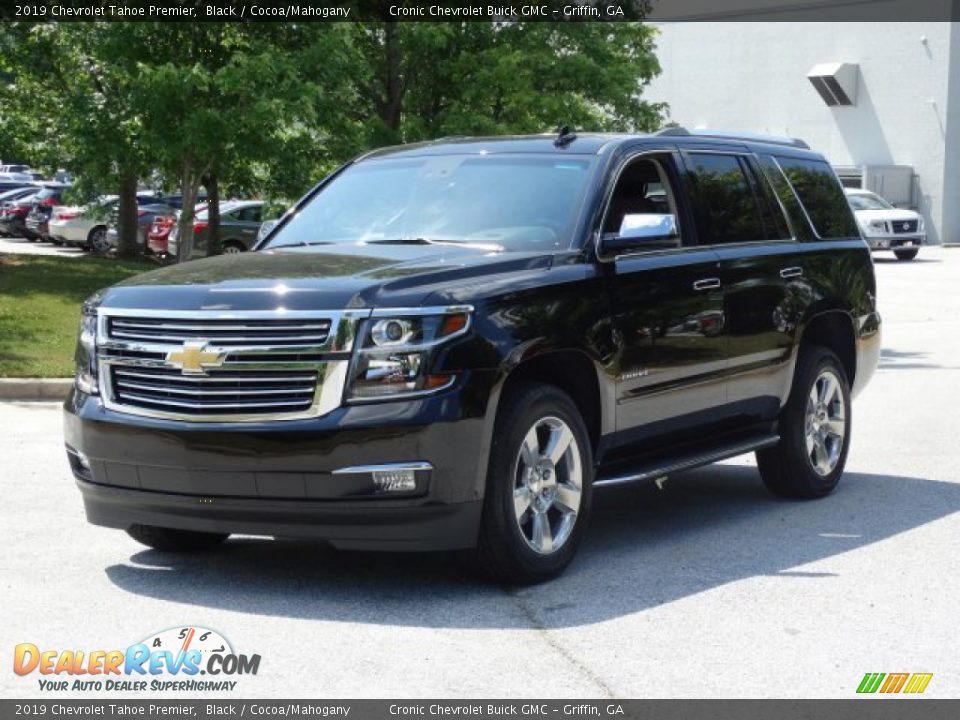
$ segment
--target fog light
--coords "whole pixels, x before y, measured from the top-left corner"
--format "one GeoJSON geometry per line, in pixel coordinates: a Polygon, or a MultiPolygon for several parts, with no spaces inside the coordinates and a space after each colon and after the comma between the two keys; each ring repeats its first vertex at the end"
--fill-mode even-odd
{"type": "Polygon", "coordinates": [[[83,469],[90,471],[91,469],[89,458],[85,454],[78,450],[75,451],[78,462],[83,469]]]}
{"type": "Polygon", "coordinates": [[[416,489],[416,481],[414,469],[397,469],[395,470],[377,470],[372,473],[373,480],[376,490],[382,492],[409,492],[416,489]]]}

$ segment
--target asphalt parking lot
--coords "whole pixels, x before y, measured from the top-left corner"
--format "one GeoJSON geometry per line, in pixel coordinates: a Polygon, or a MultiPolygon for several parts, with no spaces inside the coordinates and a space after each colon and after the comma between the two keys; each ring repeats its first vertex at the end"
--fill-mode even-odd
{"type": "Polygon", "coordinates": [[[234,697],[741,697],[852,697],[865,672],[933,672],[926,696],[943,698],[960,696],[960,442],[960,250],[929,249],[910,264],[878,257],[879,301],[884,320],[884,349],[879,371],[854,406],[853,441],[846,474],[834,496],[815,502],[787,502],[768,496],[749,460],[737,460],[670,479],[661,492],[652,486],[607,489],[599,495],[587,544],[564,578],[520,591],[488,585],[468,572],[461,556],[404,556],[340,553],[312,543],[233,539],[218,553],[185,558],[146,550],[120,532],[88,526],[62,450],[59,407],[52,404],[0,404],[3,516],[0,530],[4,618],[0,635],[5,668],[0,674],[0,697],[41,696],[35,675],[23,679],[9,671],[13,645],[26,641],[48,649],[120,649],[161,629],[192,624],[217,629],[241,652],[263,656],[259,675],[242,678],[234,697]]]}
{"type": "Polygon", "coordinates": [[[25,238],[14,238],[0,237],[0,254],[20,254],[43,255],[52,255],[70,257],[76,257],[88,254],[82,249],[75,246],[56,246],[48,242],[31,242],[25,238]]]}

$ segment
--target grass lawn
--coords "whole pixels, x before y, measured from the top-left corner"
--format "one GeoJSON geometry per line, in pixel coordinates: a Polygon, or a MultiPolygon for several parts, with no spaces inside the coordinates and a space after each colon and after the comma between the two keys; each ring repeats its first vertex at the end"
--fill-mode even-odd
{"type": "Polygon", "coordinates": [[[81,304],[92,293],[132,275],[156,268],[156,263],[141,261],[123,261],[94,257],[71,258],[65,257],[0,254],[0,377],[66,377],[74,375],[73,356],[78,329],[81,304]]]}

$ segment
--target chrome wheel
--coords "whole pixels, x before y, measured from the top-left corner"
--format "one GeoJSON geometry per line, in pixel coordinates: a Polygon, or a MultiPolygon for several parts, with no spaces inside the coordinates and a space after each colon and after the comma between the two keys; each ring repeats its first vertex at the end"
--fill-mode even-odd
{"type": "Polygon", "coordinates": [[[522,536],[529,547],[539,554],[550,554],[559,550],[570,537],[576,522],[581,502],[583,475],[580,452],[574,433],[564,421],[554,416],[540,418],[526,433],[514,464],[513,504],[516,521],[522,536]]]}
{"type": "Polygon", "coordinates": [[[244,251],[239,246],[232,244],[228,244],[223,247],[222,252],[224,254],[239,254],[244,251]]]}
{"type": "Polygon", "coordinates": [[[827,476],[836,468],[842,453],[846,429],[846,419],[844,397],[839,379],[832,370],[824,370],[817,378],[810,391],[807,401],[805,420],[805,432],[807,456],[815,472],[821,476],[827,476]]]}

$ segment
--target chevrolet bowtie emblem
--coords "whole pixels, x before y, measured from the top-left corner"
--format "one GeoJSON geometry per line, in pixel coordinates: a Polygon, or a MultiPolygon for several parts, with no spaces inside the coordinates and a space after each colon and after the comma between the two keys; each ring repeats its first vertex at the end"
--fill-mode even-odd
{"type": "Polygon", "coordinates": [[[167,354],[166,359],[167,363],[180,369],[185,374],[202,374],[206,368],[217,367],[222,365],[225,356],[219,352],[205,349],[207,344],[203,342],[186,342],[180,350],[172,351],[167,354]]]}

